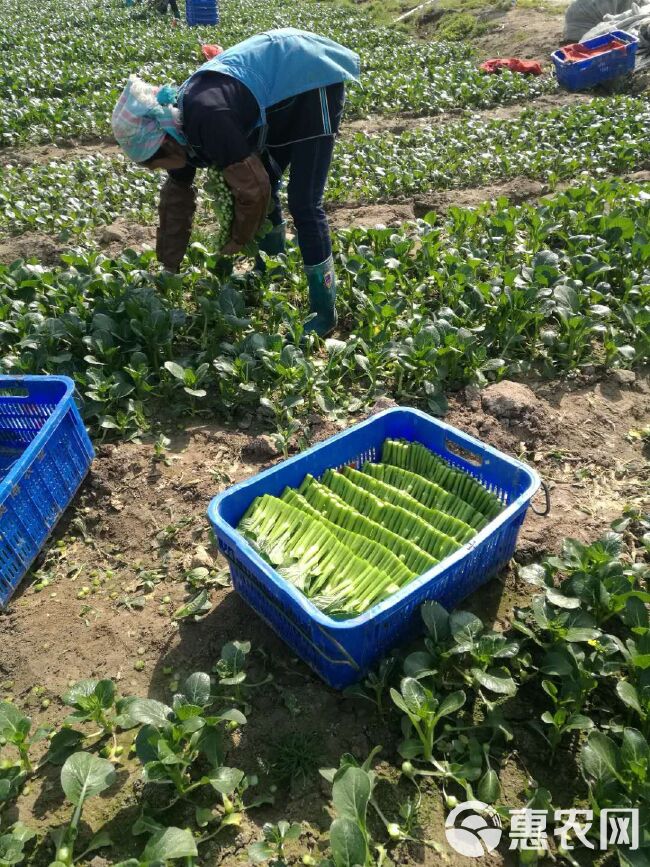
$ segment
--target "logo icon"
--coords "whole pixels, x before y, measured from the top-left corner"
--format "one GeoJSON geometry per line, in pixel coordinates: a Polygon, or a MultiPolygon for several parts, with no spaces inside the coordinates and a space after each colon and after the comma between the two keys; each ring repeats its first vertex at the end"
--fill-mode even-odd
{"type": "Polygon", "coordinates": [[[455,851],[467,857],[481,857],[494,851],[500,842],[502,834],[502,827],[500,818],[491,807],[483,802],[471,800],[457,805],[448,815],[445,822],[445,832],[447,840],[455,851]]]}

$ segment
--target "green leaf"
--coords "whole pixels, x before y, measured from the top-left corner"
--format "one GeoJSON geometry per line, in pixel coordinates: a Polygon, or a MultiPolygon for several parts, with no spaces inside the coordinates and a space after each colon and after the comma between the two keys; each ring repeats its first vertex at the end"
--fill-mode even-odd
{"type": "Polygon", "coordinates": [[[485,803],[490,804],[496,803],[501,794],[501,788],[498,775],[493,769],[488,769],[480,780],[478,784],[477,792],[479,800],[485,803]]]}
{"type": "Polygon", "coordinates": [[[410,713],[409,709],[406,704],[400,692],[394,688],[390,688],[390,695],[395,705],[406,714],[410,713]]]}
{"type": "Polygon", "coordinates": [[[251,862],[255,864],[267,861],[273,858],[275,851],[273,847],[266,842],[260,841],[249,846],[247,850],[251,862]]]}
{"type": "Polygon", "coordinates": [[[499,694],[508,695],[514,695],[517,690],[516,683],[510,675],[507,669],[490,669],[486,671],[476,668],[472,668],[470,673],[475,680],[483,687],[499,694]]]}
{"type": "Polygon", "coordinates": [[[546,592],[546,599],[553,605],[560,608],[570,610],[579,608],[581,604],[580,599],[576,597],[569,597],[562,594],[553,588],[549,588],[546,592]]]}
{"type": "Polygon", "coordinates": [[[209,675],[203,672],[195,672],[187,678],[183,686],[183,693],[190,703],[204,708],[210,702],[211,684],[209,675]]]}
{"type": "Polygon", "coordinates": [[[638,694],[634,686],[627,681],[619,681],[616,685],[616,691],[620,699],[629,707],[636,711],[641,717],[645,716],[639,700],[638,694]]]}
{"type": "Polygon", "coordinates": [[[175,378],[183,383],[185,380],[185,369],[177,363],[172,361],[166,361],[164,364],[164,368],[175,378]]]}
{"type": "Polygon", "coordinates": [[[547,583],[547,573],[545,567],[541,564],[536,563],[525,566],[519,567],[518,574],[521,579],[532,585],[540,587],[546,587],[547,583]]]}
{"type": "Polygon", "coordinates": [[[458,690],[446,695],[442,700],[437,710],[436,715],[437,719],[454,713],[464,705],[466,700],[466,693],[462,690],[458,690]]]}
{"type": "Polygon", "coordinates": [[[433,657],[428,653],[424,651],[417,651],[408,655],[404,661],[403,666],[404,673],[409,677],[417,678],[432,673],[432,669],[434,665],[433,657]]]}
{"type": "Polygon", "coordinates": [[[335,779],[332,792],[332,801],[338,817],[350,819],[356,822],[360,822],[365,826],[367,808],[371,792],[371,782],[368,773],[360,768],[348,767],[341,776],[335,779]]]}
{"type": "Polygon", "coordinates": [[[151,817],[143,813],[138,818],[134,824],[131,831],[132,835],[135,836],[143,834],[152,834],[164,830],[165,826],[161,824],[151,817]]]}
{"type": "Polygon", "coordinates": [[[94,692],[95,695],[98,699],[102,708],[107,709],[111,708],[114,702],[115,696],[115,685],[110,679],[105,679],[98,682],[94,692]]]}
{"type": "Polygon", "coordinates": [[[211,772],[208,778],[210,784],[214,789],[222,794],[229,795],[234,792],[244,778],[244,772],[236,768],[231,768],[222,766],[211,772]]]}
{"type": "Polygon", "coordinates": [[[20,711],[10,702],[2,701],[0,704],[0,736],[4,738],[11,743],[22,742],[28,733],[31,727],[31,720],[20,711]]]}
{"type": "Polygon", "coordinates": [[[452,637],[457,644],[474,643],[474,639],[483,631],[483,623],[479,618],[469,611],[453,611],[449,618],[449,624],[452,637]]]}
{"type": "Polygon", "coordinates": [[[558,677],[568,677],[572,675],[575,669],[575,665],[569,653],[566,649],[562,648],[561,650],[556,650],[549,651],[543,659],[540,665],[540,671],[546,674],[558,677]]]}
{"type": "Polygon", "coordinates": [[[400,686],[402,699],[405,711],[410,715],[415,716],[420,716],[425,710],[427,706],[427,693],[419,681],[413,678],[407,677],[402,679],[400,686]]]}
{"type": "Polygon", "coordinates": [[[616,778],[619,772],[619,764],[616,746],[611,739],[601,732],[593,730],[589,735],[586,743],[583,747],[580,756],[581,764],[587,776],[598,782],[608,782],[616,778]]]}
{"type": "Polygon", "coordinates": [[[142,855],[142,860],[152,862],[164,862],[182,858],[188,858],[197,857],[198,852],[195,840],[190,830],[173,827],[169,827],[152,835],[142,855]]]}
{"type": "Polygon", "coordinates": [[[398,751],[401,757],[408,760],[421,756],[423,752],[423,747],[422,742],[418,739],[406,739],[399,744],[398,751]]]}
{"type": "Polygon", "coordinates": [[[99,830],[92,838],[85,850],[84,854],[109,846],[113,846],[113,842],[108,831],[104,830],[99,830]]]}
{"type": "Polygon", "coordinates": [[[438,602],[431,600],[424,603],[421,607],[421,615],[428,633],[437,645],[442,643],[450,636],[449,613],[438,602]]]}
{"type": "Polygon", "coordinates": [[[302,836],[303,830],[301,824],[297,823],[292,823],[286,831],[284,835],[284,839],[288,841],[293,840],[293,841],[297,840],[302,836]]]}
{"type": "Polygon", "coordinates": [[[588,628],[572,627],[567,630],[565,635],[566,641],[579,643],[582,642],[586,642],[598,639],[602,634],[600,630],[588,628]]]}
{"type": "Polygon", "coordinates": [[[587,730],[593,728],[594,724],[592,719],[584,715],[578,713],[571,715],[563,727],[565,731],[578,730],[587,730]]]}
{"type": "Polygon", "coordinates": [[[77,683],[66,692],[62,697],[62,701],[67,705],[72,707],[76,706],[80,698],[88,698],[94,694],[99,681],[92,679],[85,679],[77,683]]]}
{"type": "Polygon", "coordinates": [[[55,734],[50,743],[46,756],[48,762],[57,765],[63,764],[68,757],[74,753],[78,746],[83,742],[84,738],[83,733],[69,728],[63,728],[55,734]]]}
{"type": "Polygon", "coordinates": [[[168,723],[168,718],[172,711],[168,706],[158,701],[151,699],[135,699],[129,706],[129,716],[141,724],[146,724],[154,726],[158,728],[164,728],[168,723]]]}
{"type": "Polygon", "coordinates": [[[368,856],[367,846],[362,832],[354,820],[346,818],[336,818],[330,828],[330,844],[335,867],[355,867],[367,864],[368,856]]]}
{"type": "Polygon", "coordinates": [[[621,745],[620,756],[623,765],[637,774],[645,776],[645,774],[648,769],[648,762],[650,758],[650,747],[647,741],[641,732],[633,728],[624,728],[621,745]]]}
{"type": "Polygon", "coordinates": [[[112,785],[116,778],[113,766],[110,762],[85,752],[77,752],[68,758],[62,768],[61,773],[61,785],[67,798],[76,806],[82,805],[86,799],[100,793],[112,785]]]}
{"type": "Polygon", "coordinates": [[[208,602],[209,598],[208,590],[204,588],[194,597],[188,602],[178,608],[173,615],[174,619],[184,619],[191,616],[195,616],[201,613],[208,602]]]}

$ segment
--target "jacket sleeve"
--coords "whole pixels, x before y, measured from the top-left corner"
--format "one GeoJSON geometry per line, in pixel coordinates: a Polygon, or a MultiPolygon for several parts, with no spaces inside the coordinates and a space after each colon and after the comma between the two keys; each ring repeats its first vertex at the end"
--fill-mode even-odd
{"type": "Polygon", "coordinates": [[[193,219],[196,208],[196,189],[190,184],[180,182],[169,176],[162,187],[159,202],[159,222],[156,241],[156,253],[157,257],[167,270],[176,273],[185,254],[191,233],[193,219]]]}
{"type": "Polygon", "coordinates": [[[253,239],[263,223],[268,211],[271,189],[269,176],[258,155],[253,154],[240,162],[227,166],[223,171],[224,178],[231,190],[234,200],[234,214],[231,232],[231,242],[242,247],[253,239]]]}

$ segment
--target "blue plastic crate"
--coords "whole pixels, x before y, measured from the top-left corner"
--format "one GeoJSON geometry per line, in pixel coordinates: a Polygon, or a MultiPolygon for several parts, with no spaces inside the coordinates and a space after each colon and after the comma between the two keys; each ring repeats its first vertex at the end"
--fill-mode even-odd
{"type": "Polygon", "coordinates": [[[6,604],[42,547],[56,523],[70,502],[87,472],[94,456],[94,452],[73,398],[74,384],[70,378],[58,376],[0,376],[0,608],[6,604]]]}
{"type": "Polygon", "coordinates": [[[520,462],[414,408],[395,408],[377,415],[248,480],[234,486],[213,499],[207,511],[221,550],[229,562],[234,588],[281,638],[331,686],[340,689],[361,678],[378,660],[399,643],[420,633],[422,626],[419,610],[423,601],[435,599],[450,610],[507,563],[514,551],[518,533],[531,499],[541,484],[538,474],[520,462]],[[421,443],[435,453],[474,476],[506,503],[504,511],[462,548],[382,602],[357,617],[347,620],[335,620],[322,612],[264,561],[235,528],[253,500],[263,494],[280,495],[286,486],[298,487],[308,472],[319,478],[326,469],[379,460],[383,443],[386,438],[400,438],[421,443]]]}
{"type": "Polygon", "coordinates": [[[634,70],[638,38],[619,29],[609,33],[580,43],[589,48],[596,48],[605,44],[615,36],[627,44],[621,48],[616,48],[597,56],[574,62],[569,62],[560,48],[551,55],[555,65],[558,82],[561,86],[570,91],[577,91],[591,88],[599,84],[619,77],[634,70]]]}
{"type": "Polygon", "coordinates": [[[206,25],[217,25],[220,19],[219,14],[219,8],[217,0],[186,0],[186,20],[189,26],[206,25]]]}

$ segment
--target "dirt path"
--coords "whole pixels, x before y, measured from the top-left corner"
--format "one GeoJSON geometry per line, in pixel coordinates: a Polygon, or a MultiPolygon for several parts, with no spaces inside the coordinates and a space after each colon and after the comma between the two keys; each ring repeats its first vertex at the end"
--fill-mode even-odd
{"type": "Polygon", "coordinates": [[[431,116],[410,117],[404,114],[398,117],[376,116],[345,122],[341,133],[343,138],[348,138],[358,133],[367,134],[376,134],[387,133],[398,135],[408,130],[429,128],[435,126],[443,126],[469,116],[490,120],[494,119],[503,120],[515,119],[529,108],[545,112],[571,105],[589,103],[593,97],[588,94],[572,93],[559,90],[554,93],[541,95],[535,99],[475,111],[467,110],[450,111],[431,116]]]}
{"type": "MultiPolygon", "coordinates": [[[[502,197],[507,199],[513,204],[536,201],[551,192],[548,186],[540,181],[524,177],[517,177],[505,182],[470,188],[433,191],[425,195],[400,201],[396,201],[374,204],[338,204],[327,207],[328,217],[333,228],[338,229],[354,226],[372,227],[379,224],[397,227],[405,221],[421,217],[430,212],[445,214],[450,207],[477,207],[486,202],[492,201],[502,197]]],[[[624,175],[619,177],[638,183],[650,182],[650,170],[644,170],[624,175]]],[[[561,191],[573,185],[576,181],[567,181],[556,186],[553,191],[561,191]]]]}
{"type": "MultiPolygon", "coordinates": [[[[212,545],[206,510],[212,495],[278,459],[270,440],[235,428],[194,424],[173,438],[164,460],[155,460],[153,446],[125,443],[100,447],[89,478],[41,561],[40,572],[24,581],[7,612],[0,617],[3,650],[0,662],[2,691],[31,712],[36,725],[61,720],[65,713],[57,699],[69,683],[85,677],[113,677],[122,692],[169,700],[169,670],[184,676],[196,669],[210,670],[225,640],[246,639],[266,654],[264,666],[274,675],[274,686],[262,693],[233,757],[235,766],[253,771],[275,741],[297,730],[316,732],[322,744],[322,762],[334,762],[344,749],[363,757],[374,743],[394,742],[366,711],[323,686],[304,665],[291,659],[282,643],[224,582],[223,562],[212,545]],[[211,613],[198,623],[172,621],[171,614],[188,596],[187,571],[200,562],[212,570],[211,613]],[[34,585],[46,577],[50,585],[38,593],[34,585]],[[51,699],[50,708],[42,710],[42,698],[51,699]],[[91,591],[79,599],[83,586],[91,591]]],[[[650,420],[650,386],[648,378],[624,372],[591,384],[538,384],[533,390],[505,383],[479,394],[469,389],[452,400],[448,421],[511,454],[522,456],[536,467],[551,488],[552,512],[546,520],[529,514],[520,537],[517,558],[523,563],[557,548],[567,534],[586,541],[602,533],[626,504],[641,506],[640,493],[648,479],[647,448],[629,432],[650,420]]],[[[290,797],[278,808],[252,813],[239,838],[231,837],[210,863],[238,864],[237,850],[257,834],[260,823],[270,818],[307,819],[317,831],[328,824],[317,779],[303,792],[290,797]]],[[[488,621],[507,626],[514,605],[526,595],[510,570],[468,601],[488,621]]],[[[64,815],[60,803],[54,798],[53,769],[18,801],[21,818],[48,816],[49,824],[64,815]]],[[[121,786],[122,808],[112,826],[126,828],[135,816],[130,788],[141,772],[135,763],[126,762],[121,786]]],[[[331,435],[336,427],[321,422],[310,432],[316,440],[331,435]]],[[[106,819],[101,802],[87,817],[93,826],[106,819]]],[[[133,841],[122,831],[118,850],[133,853],[133,841]]],[[[430,836],[441,839],[440,816],[433,816],[430,836]]]]}

